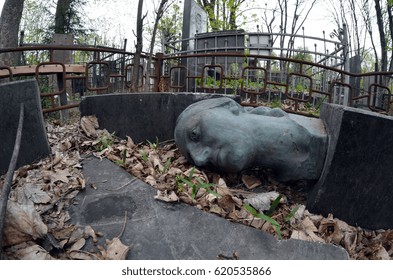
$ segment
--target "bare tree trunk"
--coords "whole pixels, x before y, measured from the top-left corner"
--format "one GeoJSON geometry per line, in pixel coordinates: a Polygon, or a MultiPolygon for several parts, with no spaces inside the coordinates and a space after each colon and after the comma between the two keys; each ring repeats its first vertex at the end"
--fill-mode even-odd
{"type": "MultiPolygon", "coordinates": [[[[393,21],[392,6],[389,4],[387,8],[388,14],[389,28],[390,40],[393,40],[393,21]]],[[[393,69],[393,48],[391,48],[391,54],[389,66],[389,71],[392,71],[393,69]]]]}
{"type": "Polygon", "coordinates": [[[360,41],[361,31],[360,33],[358,19],[357,17],[356,4],[354,0],[350,0],[349,3],[350,8],[353,12],[351,14],[353,24],[354,40],[356,44],[356,49],[353,49],[357,56],[358,54],[360,57],[362,47],[360,41]]]}
{"type": "MultiPolygon", "coordinates": [[[[24,0],[5,0],[0,19],[0,48],[10,48],[18,46],[18,38],[20,23],[22,15],[24,4],[24,0]]],[[[10,66],[18,64],[17,58],[18,58],[17,53],[0,53],[0,65],[10,66]]]]}
{"type": "Polygon", "coordinates": [[[137,92],[138,90],[138,85],[139,79],[143,79],[143,77],[140,77],[139,73],[140,63],[141,54],[143,49],[143,22],[147,14],[143,16],[142,15],[143,4],[143,0],[139,0],[138,4],[137,19],[136,35],[137,39],[136,44],[136,49],[134,57],[133,68],[132,78],[131,85],[131,92],[137,92]]]}
{"type": "MultiPolygon", "coordinates": [[[[280,37],[280,49],[281,49],[280,53],[280,57],[283,57],[284,55],[285,34],[287,33],[287,28],[288,8],[288,0],[279,0],[278,5],[279,5],[280,13],[280,33],[282,34],[280,37]]],[[[280,61],[280,73],[284,73],[286,65],[284,61],[280,61]]]]}
{"type": "MultiPolygon", "coordinates": [[[[276,18],[277,6],[272,10],[270,14],[271,14],[271,18],[270,20],[268,19],[267,10],[267,3],[265,3],[264,17],[262,19],[264,22],[267,28],[268,33],[273,33],[273,24],[276,18]]],[[[274,43],[278,37],[277,37],[273,39],[273,45],[274,43]]]]}
{"type": "MultiPolygon", "coordinates": [[[[153,57],[154,46],[156,42],[156,38],[158,26],[158,24],[160,20],[164,14],[165,10],[169,7],[170,3],[167,7],[166,4],[167,4],[169,0],[161,0],[160,4],[156,12],[156,18],[154,23],[153,32],[152,36],[151,37],[149,53],[149,58],[147,62],[146,69],[146,80],[145,91],[149,91],[149,85],[150,77],[151,65],[153,57]]],[[[160,77],[156,77],[157,80],[160,77]]]]}
{"type": "Polygon", "coordinates": [[[246,0],[234,0],[232,6],[230,4],[229,7],[230,12],[229,19],[229,26],[231,30],[236,30],[237,28],[237,22],[236,24],[237,18],[237,13],[240,7],[245,1],[246,0]]]}
{"type": "MultiPolygon", "coordinates": [[[[150,41],[149,55],[148,62],[146,68],[146,78],[145,91],[149,91],[149,85],[151,66],[153,53],[156,37],[158,26],[158,24],[164,13],[167,4],[169,0],[161,0],[160,4],[157,11],[156,12],[156,17],[153,29],[151,43],[150,41]]],[[[159,76],[155,78],[159,79],[159,76]]]]}
{"type": "Polygon", "coordinates": [[[371,17],[371,11],[368,0],[363,0],[361,12],[362,12],[363,21],[365,22],[366,31],[368,32],[369,36],[372,46],[374,54],[375,60],[375,71],[379,71],[379,58],[377,50],[373,37],[372,24],[371,17]]]}
{"type": "Polygon", "coordinates": [[[381,53],[381,71],[387,71],[387,43],[386,41],[384,28],[385,28],[383,20],[382,9],[381,10],[380,0],[374,0],[375,4],[376,15],[377,19],[377,23],[380,37],[381,53]]]}
{"type": "Polygon", "coordinates": [[[54,32],[58,34],[65,34],[68,29],[69,31],[69,28],[67,18],[67,12],[69,12],[73,0],[58,0],[57,2],[55,18],[55,28],[54,32]]]}

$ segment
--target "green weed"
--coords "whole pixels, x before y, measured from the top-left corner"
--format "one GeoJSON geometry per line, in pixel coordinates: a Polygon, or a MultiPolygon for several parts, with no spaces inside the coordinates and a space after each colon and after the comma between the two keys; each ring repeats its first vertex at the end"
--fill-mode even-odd
{"type": "Polygon", "coordinates": [[[186,178],[182,176],[178,175],[176,177],[176,183],[178,187],[178,191],[180,192],[184,191],[184,187],[183,184],[187,185],[192,191],[192,199],[195,199],[197,193],[199,189],[203,188],[204,189],[209,193],[214,195],[218,197],[221,197],[221,195],[210,189],[216,185],[212,183],[206,183],[202,181],[202,180],[198,178],[194,178],[195,167],[193,167],[188,177],[186,178]]]}
{"type": "Polygon", "coordinates": [[[298,206],[294,207],[285,219],[285,222],[289,222],[290,220],[298,210],[300,206],[301,205],[296,205],[298,206]]]}
{"type": "Polygon", "coordinates": [[[259,212],[249,204],[245,204],[244,207],[245,209],[255,217],[259,218],[268,222],[274,227],[276,232],[279,237],[279,239],[282,239],[281,228],[280,224],[274,219],[269,216],[259,212]]]}
{"type": "MultiPolygon", "coordinates": [[[[257,210],[250,205],[245,203],[244,207],[247,211],[253,215],[254,217],[259,218],[267,222],[268,222],[274,227],[279,239],[282,239],[281,228],[280,224],[274,219],[271,217],[273,213],[277,208],[282,197],[280,194],[273,202],[270,207],[266,214],[258,212],[257,210]]],[[[300,206],[301,205],[296,205],[298,206],[294,207],[284,220],[285,222],[289,222],[290,220],[298,210],[300,206]]]]}
{"type": "Polygon", "coordinates": [[[144,162],[147,162],[148,160],[148,154],[143,150],[141,150],[140,153],[141,157],[144,162]]]}
{"type": "Polygon", "coordinates": [[[114,143],[114,136],[115,132],[111,133],[113,134],[106,134],[101,135],[99,140],[95,147],[97,151],[101,152],[102,151],[107,148],[112,146],[114,143]]]}
{"type": "Polygon", "coordinates": [[[164,174],[168,171],[170,163],[171,163],[171,158],[168,158],[164,166],[162,171],[160,172],[163,174],[164,174]]]}
{"type": "Polygon", "coordinates": [[[154,150],[157,150],[159,146],[159,142],[158,137],[156,137],[156,141],[153,143],[148,140],[146,140],[148,143],[150,148],[154,150]]]}

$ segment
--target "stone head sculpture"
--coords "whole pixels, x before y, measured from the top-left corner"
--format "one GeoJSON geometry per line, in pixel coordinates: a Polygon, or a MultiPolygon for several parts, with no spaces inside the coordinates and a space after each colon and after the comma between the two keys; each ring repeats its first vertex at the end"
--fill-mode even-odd
{"type": "Polygon", "coordinates": [[[211,168],[224,172],[237,172],[254,166],[258,166],[271,169],[275,172],[277,179],[282,181],[299,180],[313,180],[318,179],[323,167],[327,144],[327,136],[321,120],[298,115],[288,114],[280,109],[273,109],[265,107],[247,108],[242,106],[232,99],[227,97],[220,97],[196,102],[185,109],[178,117],[175,130],[175,141],[180,151],[192,162],[197,166],[211,168]]]}

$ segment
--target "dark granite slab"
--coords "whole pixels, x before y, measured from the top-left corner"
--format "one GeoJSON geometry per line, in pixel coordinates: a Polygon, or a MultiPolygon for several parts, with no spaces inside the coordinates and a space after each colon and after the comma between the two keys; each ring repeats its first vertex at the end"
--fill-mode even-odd
{"type": "Polygon", "coordinates": [[[329,136],[329,146],[323,171],[321,176],[308,198],[307,208],[313,213],[326,215],[330,213],[352,225],[356,225],[371,229],[393,229],[393,175],[392,171],[393,165],[393,146],[391,142],[393,138],[393,118],[364,110],[332,104],[323,104],[321,111],[321,118],[324,122],[329,136]]]}
{"type": "Polygon", "coordinates": [[[121,239],[123,243],[131,247],[126,259],[142,259],[149,260],[166,259],[170,260],[177,259],[216,259],[219,254],[230,256],[235,250],[242,259],[348,259],[347,252],[343,249],[332,245],[295,240],[279,241],[269,234],[244,225],[234,223],[217,216],[182,203],[167,203],[155,200],[156,190],[143,182],[133,177],[121,168],[106,159],[100,161],[95,158],[89,158],[83,161],[83,172],[87,182],[87,190],[77,195],[77,204],[70,208],[72,221],[82,227],[89,224],[96,230],[103,232],[105,236],[100,240],[111,239],[119,235],[124,223],[125,211],[128,213],[126,227],[121,239]],[[94,183],[96,190],[88,186],[94,183]]]}
{"type": "MultiPolygon", "coordinates": [[[[80,105],[81,116],[94,115],[98,118],[100,128],[104,128],[122,138],[129,136],[136,142],[148,141],[155,142],[157,137],[160,142],[172,139],[174,138],[174,131],[177,118],[184,109],[191,104],[197,101],[209,98],[218,97],[223,95],[212,94],[170,93],[134,93],[130,94],[112,94],[96,96],[90,96],[84,97],[80,105]]],[[[235,96],[230,96],[238,101],[235,96]]]]}
{"type": "Polygon", "coordinates": [[[46,157],[51,154],[44,123],[41,106],[40,93],[36,80],[29,80],[17,81],[0,84],[0,133],[1,137],[0,152],[0,175],[5,174],[8,168],[14,147],[17,128],[19,119],[20,105],[23,101],[25,115],[20,150],[16,168],[46,157]]]}

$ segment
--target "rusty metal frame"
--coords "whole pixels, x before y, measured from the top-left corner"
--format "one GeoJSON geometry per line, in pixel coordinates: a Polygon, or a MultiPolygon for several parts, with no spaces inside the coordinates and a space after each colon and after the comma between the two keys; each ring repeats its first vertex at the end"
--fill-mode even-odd
{"type": "Polygon", "coordinates": [[[292,72],[287,74],[287,79],[285,93],[286,98],[288,98],[288,99],[296,102],[296,105],[299,101],[300,102],[306,103],[311,101],[313,92],[312,88],[313,86],[313,80],[310,76],[305,74],[297,73],[292,72]],[[294,97],[291,97],[289,93],[290,79],[291,76],[297,76],[309,79],[310,83],[309,90],[309,94],[307,99],[302,99],[294,97]]]}
{"type": "Polygon", "coordinates": [[[188,70],[186,66],[182,65],[177,65],[179,66],[171,66],[169,72],[169,88],[171,88],[179,90],[183,88],[186,88],[188,77],[188,70]],[[179,76],[182,68],[183,69],[185,70],[184,80],[184,84],[179,86],[172,85],[171,81],[172,75],[172,70],[174,70],[175,69],[179,69],[179,76]]]}
{"type": "Polygon", "coordinates": [[[217,90],[222,89],[223,81],[225,78],[225,77],[222,65],[216,64],[211,64],[209,65],[204,65],[202,69],[202,73],[201,80],[202,78],[201,84],[201,88],[206,90],[213,91],[217,90]],[[218,88],[210,87],[206,87],[205,84],[205,69],[207,68],[219,68],[221,72],[220,75],[220,83],[218,88]]]}
{"type": "MultiPolygon", "coordinates": [[[[131,87],[131,84],[127,81],[129,81],[128,78],[129,69],[135,65],[133,64],[127,64],[125,67],[125,79],[126,87],[129,88],[131,87]]],[[[138,89],[139,88],[143,87],[144,83],[144,77],[143,73],[144,69],[143,65],[139,65],[139,67],[141,70],[142,75],[141,76],[141,84],[137,84],[138,89]]],[[[131,73],[132,75],[132,70],[131,73]]],[[[139,71],[138,72],[139,74],[139,71]]]]}
{"type": "Polygon", "coordinates": [[[66,88],[64,82],[66,79],[66,69],[65,64],[64,64],[60,62],[43,62],[38,64],[35,70],[35,77],[37,81],[38,85],[39,83],[39,76],[47,75],[51,75],[55,74],[58,75],[62,75],[60,76],[63,82],[63,87],[57,91],[56,92],[48,93],[41,93],[41,97],[52,97],[58,95],[60,95],[66,92],[66,88]],[[43,67],[43,68],[48,65],[60,65],[62,68],[62,72],[56,72],[40,73],[40,68],[43,67]]]}
{"type": "Polygon", "coordinates": [[[333,98],[334,93],[333,91],[335,86],[337,85],[339,86],[348,88],[348,98],[350,106],[352,107],[353,101],[358,99],[353,97],[353,90],[351,85],[337,80],[335,80],[330,82],[329,93],[329,97],[330,103],[333,98]]]}
{"type": "Polygon", "coordinates": [[[5,77],[1,78],[0,76],[0,79],[10,78],[9,79],[11,82],[13,79],[13,73],[11,68],[7,66],[0,66],[0,70],[8,70],[9,74],[8,73],[8,77],[5,77]]]}
{"type": "Polygon", "coordinates": [[[261,95],[266,93],[267,83],[267,71],[265,68],[261,67],[256,67],[248,66],[243,68],[241,78],[241,91],[246,93],[248,94],[261,95]],[[255,91],[247,90],[244,88],[245,72],[248,70],[262,70],[264,74],[264,78],[262,79],[264,84],[263,89],[261,92],[255,91]]]}
{"type": "MultiPolygon", "coordinates": [[[[174,59],[208,57],[237,57],[241,58],[252,57],[258,59],[280,61],[284,61],[298,63],[303,67],[315,67],[322,71],[334,72],[338,76],[362,77],[371,76],[391,77],[393,72],[352,73],[339,69],[317,63],[282,57],[273,57],[269,55],[247,55],[243,53],[232,51],[221,51],[223,52],[200,53],[187,54],[181,53],[165,56],[161,54],[157,54],[154,58],[156,65],[154,71],[154,76],[150,76],[155,79],[155,88],[157,88],[161,74],[162,66],[162,61],[174,59]]],[[[86,46],[72,46],[34,45],[11,48],[0,49],[0,53],[12,52],[35,51],[39,50],[46,51],[50,53],[56,50],[67,50],[106,53],[129,55],[135,55],[127,51],[110,48],[86,46]]],[[[314,76],[310,76],[297,73],[290,73],[294,75],[307,78],[311,81],[308,99],[294,98],[289,95],[289,81],[287,75],[287,84],[284,80],[279,83],[269,80],[269,75],[267,75],[265,80],[266,88],[265,92],[269,91],[268,85],[274,85],[286,87],[280,91],[290,100],[292,100],[297,104],[300,102],[309,102],[316,93],[322,94],[328,96],[331,103],[331,93],[325,91],[330,91],[329,88],[320,89],[313,89],[313,84],[315,84],[314,76]]],[[[372,105],[372,97],[371,90],[376,86],[387,90],[388,95],[388,109],[390,109],[392,101],[391,91],[389,88],[379,84],[372,84],[370,87],[370,94],[357,97],[352,97],[352,91],[349,99],[349,103],[362,98],[368,98],[367,102],[371,111],[384,112],[372,105]]],[[[224,88],[223,81],[228,79],[225,75],[223,65],[207,65],[203,68],[210,67],[219,67],[221,72],[220,75],[220,88],[212,88],[204,86],[205,80],[202,84],[203,89],[211,91],[224,88]]],[[[41,75],[50,75],[50,73],[40,73],[40,69],[48,62],[45,62],[38,66],[38,71],[29,75],[38,77],[41,75]]],[[[205,69],[203,69],[202,77],[196,74],[192,76],[186,76],[186,82],[193,78],[199,78],[206,79],[205,69]]],[[[88,74],[85,77],[81,76],[76,77],[72,76],[65,76],[65,79],[76,79],[85,78],[88,83],[88,74]]],[[[111,77],[116,78],[122,76],[108,72],[104,74],[109,75],[108,82],[111,77]]],[[[15,78],[15,74],[8,68],[1,68],[2,69],[7,69],[10,74],[9,77],[15,78]]],[[[60,92],[45,94],[53,99],[54,95],[62,94],[60,92]]],[[[97,90],[110,88],[109,87],[93,88],[85,87],[89,90],[97,90]]],[[[143,86],[144,80],[143,67],[141,64],[142,72],[142,76],[140,80],[143,86]]],[[[125,75],[125,82],[127,87],[127,76],[126,69],[124,69],[125,75]]],[[[52,74],[63,75],[60,70],[52,74]]],[[[49,62],[56,65],[61,65],[61,63],[55,62],[49,62]]],[[[143,59],[148,57],[144,54],[142,54],[143,59]]],[[[59,106],[59,111],[64,106],[59,106]]],[[[88,69],[88,63],[86,63],[86,69],[88,69]]],[[[61,90],[65,90],[63,85],[61,90]]],[[[63,105],[67,107],[72,105],[63,105]]],[[[53,109],[44,109],[48,111],[53,109]]]]}
{"type": "Polygon", "coordinates": [[[86,89],[92,91],[96,91],[105,90],[109,88],[109,65],[107,62],[91,61],[86,64],[85,81],[86,85],[86,89]],[[89,68],[95,65],[104,65],[108,70],[108,74],[107,74],[103,77],[105,77],[106,84],[105,86],[97,87],[91,87],[90,88],[88,78],[89,80],[89,68]]]}
{"type": "Polygon", "coordinates": [[[388,87],[381,85],[377,83],[373,83],[369,85],[368,102],[368,108],[373,111],[376,112],[382,113],[383,112],[388,113],[390,108],[390,104],[392,103],[392,96],[391,91],[388,87]],[[386,110],[382,110],[374,106],[372,106],[371,101],[372,93],[372,89],[373,87],[380,88],[387,90],[388,92],[389,99],[387,103],[387,107],[386,110]]]}

